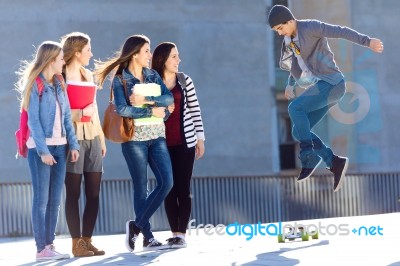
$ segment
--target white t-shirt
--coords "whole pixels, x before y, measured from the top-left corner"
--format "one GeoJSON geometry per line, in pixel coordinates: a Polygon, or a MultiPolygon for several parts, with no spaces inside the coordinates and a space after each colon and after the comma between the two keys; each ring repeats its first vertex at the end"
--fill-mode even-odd
{"type": "Polygon", "coordinates": [[[297,80],[296,81],[296,82],[299,86],[303,88],[307,88],[313,85],[317,82],[318,82],[319,78],[317,77],[309,70],[301,56],[301,49],[300,51],[300,55],[296,54],[295,49],[295,48],[290,47],[291,40],[300,48],[298,36],[298,34],[296,34],[296,35],[292,40],[291,38],[286,36],[284,37],[285,45],[291,48],[295,56],[302,71],[301,77],[297,80]]]}
{"type": "MultiPolygon", "coordinates": [[[[46,143],[48,146],[53,145],[62,145],[67,144],[67,140],[66,137],[62,137],[62,132],[61,119],[60,106],[57,100],[56,103],[56,108],[55,119],[53,127],[53,134],[52,138],[46,138],[46,143]]],[[[36,148],[36,145],[31,135],[28,139],[26,144],[29,149],[34,148],[36,148]]]]}

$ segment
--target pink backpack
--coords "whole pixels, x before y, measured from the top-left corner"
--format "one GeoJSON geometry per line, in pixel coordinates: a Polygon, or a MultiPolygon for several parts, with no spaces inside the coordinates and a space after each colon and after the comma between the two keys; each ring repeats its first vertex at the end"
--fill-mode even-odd
{"type": "MultiPolygon", "coordinates": [[[[23,109],[21,110],[20,119],[20,123],[19,128],[15,133],[17,148],[17,152],[16,157],[21,156],[25,158],[27,157],[28,149],[26,143],[30,135],[30,131],[28,125],[28,112],[23,109]]],[[[36,82],[38,87],[39,97],[40,97],[44,88],[44,84],[40,77],[36,77],[36,82]]]]}

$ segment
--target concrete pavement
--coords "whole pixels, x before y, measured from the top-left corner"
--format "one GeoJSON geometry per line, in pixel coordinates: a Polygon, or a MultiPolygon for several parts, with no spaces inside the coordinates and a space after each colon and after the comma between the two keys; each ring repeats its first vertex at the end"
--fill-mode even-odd
{"type": "MultiPolygon", "coordinates": [[[[205,265],[209,266],[238,265],[270,265],[274,266],[303,265],[400,265],[400,252],[399,229],[400,213],[378,215],[335,218],[301,221],[296,222],[314,227],[318,226],[320,233],[320,239],[302,242],[298,240],[282,243],[277,243],[277,237],[267,235],[263,236],[259,233],[249,240],[243,234],[230,236],[224,231],[225,235],[217,235],[214,229],[207,233],[203,230],[192,229],[187,237],[188,247],[180,250],[142,251],[141,243],[143,239],[139,239],[139,247],[132,254],[127,251],[124,243],[125,235],[113,235],[95,236],[93,239],[96,246],[105,250],[107,254],[103,256],[84,258],[73,258],[66,260],[39,263],[35,262],[35,245],[32,238],[0,238],[0,265],[110,265],[205,265]]],[[[55,242],[56,247],[59,252],[68,253],[71,249],[71,239],[66,236],[57,236],[55,242]]],[[[171,236],[169,232],[156,232],[155,235],[158,240],[163,241],[171,236]]],[[[273,233],[274,229],[279,228],[279,224],[270,224],[267,231],[265,223],[261,232],[273,233]]],[[[228,231],[233,234],[235,228],[231,226],[228,231]]],[[[288,224],[295,225],[293,221],[281,224],[283,226],[288,224]]],[[[245,232],[250,233],[251,227],[246,227],[245,232]]]]}

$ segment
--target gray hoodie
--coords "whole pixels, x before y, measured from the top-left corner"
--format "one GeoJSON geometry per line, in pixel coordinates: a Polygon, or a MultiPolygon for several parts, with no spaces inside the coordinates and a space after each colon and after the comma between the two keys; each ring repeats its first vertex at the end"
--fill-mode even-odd
{"type": "MultiPolygon", "coordinates": [[[[297,28],[300,46],[301,56],[309,70],[317,77],[333,85],[338,84],[344,77],[335,62],[334,55],[329,46],[327,38],[337,38],[344,39],[363,46],[369,47],[371,39],[369,36],[361,34],[354,30],[347,27],[329,24],[316,20],[297,20],[297,28]]],[[[285,46],[285,42],[283,41],[282,46],[280,64],[281,69],[291,72],[291,75],[289,75],[288,84],[294,85],[293,74],[298,72],[298,64],[291,64],[294,57],[293,52],[291,49],[285,46]]]]}

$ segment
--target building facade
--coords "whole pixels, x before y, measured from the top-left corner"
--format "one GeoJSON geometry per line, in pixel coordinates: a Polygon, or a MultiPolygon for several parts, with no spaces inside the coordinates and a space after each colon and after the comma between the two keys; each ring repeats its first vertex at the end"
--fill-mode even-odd
{"type": "MultiPolygon", "coordinates": [[[[398,171],[400,167],[396,160],[400,143],[396,120],[399,116],[396,111],[397,100],[400,96],[396,86],[400,78],[396,72],[399,59],[396,47],[397,39],[392,30],[395,26],[396,11],[400,6],[399,1],[363,1],[362,5],[350,0],[332,1],[325,0],[283,1],[260,0],[246,1],[241,0],[195,1],[164,1],[158,0],[149,2],[121,0],[117,1],[37,1],[31,7],[28,1],[11,2],[0,0],[0,33],[3,37],[0,42],[1,63],[0,76],[2,87],[0,91],[2,129],[0,133],[0,182],[30,181],[26,159],[15,159],[15,146],[14,133],[18,125],[18,107],[17,94],[14,89],[19,60],[30,60],[35,48],[44,40],[59,40],[61,36],[72,31],[80,31],[91,35],[94,58],[103,61],[120,48],[125,39],[132,34],[146,34],[151,40],[152,49],[163,40],[177,43],[182,60],[180,69],[193,78],[201,105],[206,135],[206,155],[195,164],[194,176],[246,176],[294,173],[298,167],[296,158],[297,148],[290,135],[290,123],[287,116],[287,102],[282,98],[283,82],[286,75],[277,69],[276,46],[279,41],[266,23],[266,11],[275,3],[281,3],[289,6],[297,18],[316,18],[330,23],[348,26],[368,35],[382,39],[385,45],[385,52],[380,55],[374,54],[367,49],[341,40],[333,40],[329,43],[336,56],[337,63],[346,76],[349,91],[339,109],[334,110],[317,126],[316,131],[340,154],[350,156],[350,172],[375,172],[398,171]]],[[[119,145],[108,142],[108,153],[105,159],[104,178],[111,179],[125,178],[129,176],[119,145]]],[[[108,100],[108,84],[98,95],[101,116],[104,111],[108,100]]]]}

